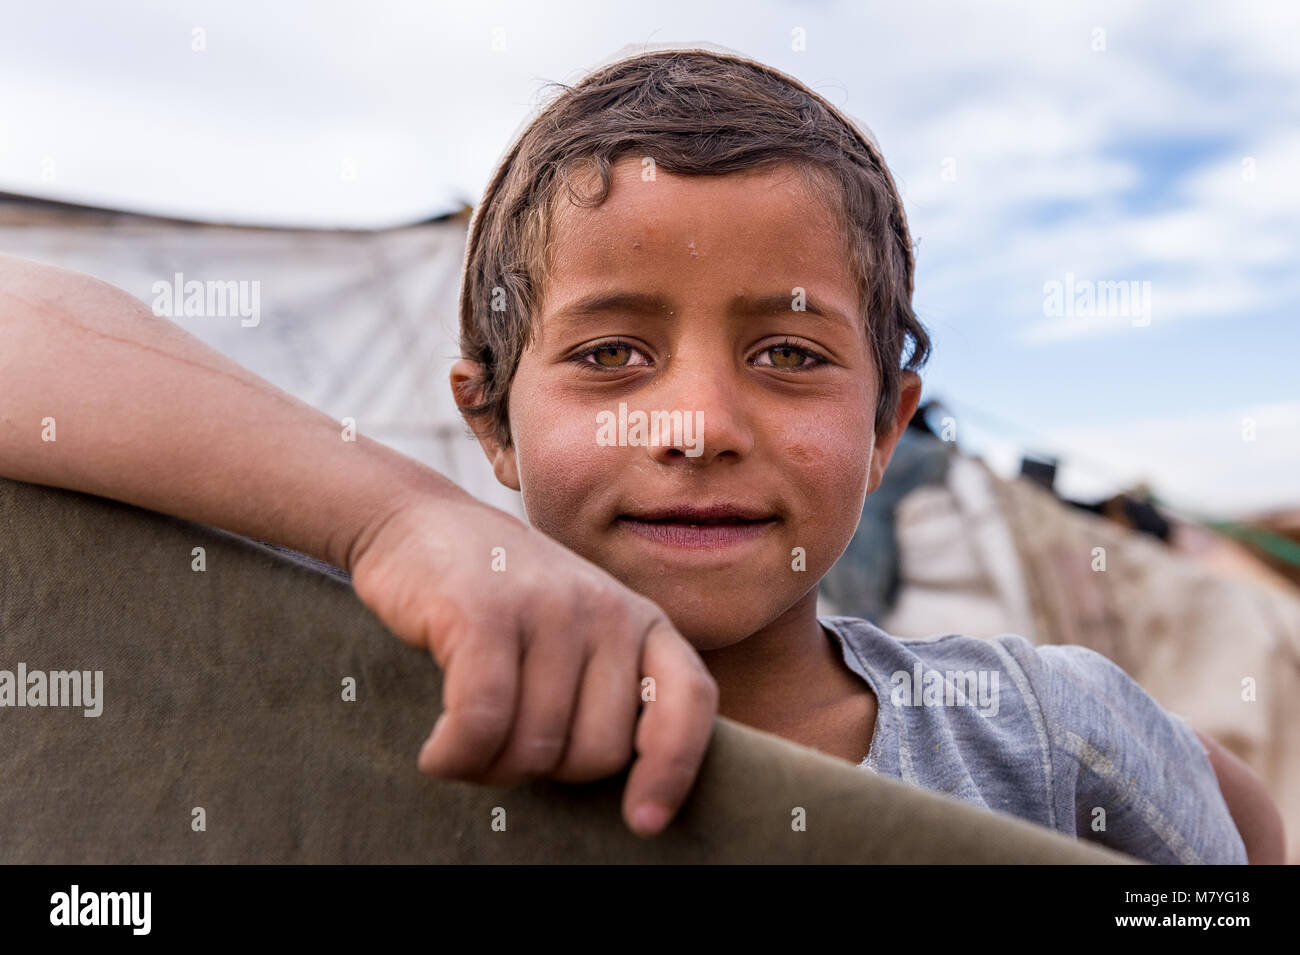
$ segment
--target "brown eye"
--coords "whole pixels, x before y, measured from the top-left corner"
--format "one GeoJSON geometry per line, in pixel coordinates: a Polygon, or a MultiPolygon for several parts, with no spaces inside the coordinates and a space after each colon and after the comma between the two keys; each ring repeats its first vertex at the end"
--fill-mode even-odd
{"type": "Polygon", "coordinates": [[[798,371],[809,371],[827,363],[825,357],[809,348],[787,341],[763,349],[759,356],[762,360],[758,361],[758,366],[798,371]]]}
{"type": "Polygon", "coordinates": [[[805,350],[792,346],[773,346],[770,350],[772,357],[772,363],[775,367],[792,368],[801,368],[808,354],[805,350]]]}
{"type": "Polygon", "coordinates": [[[593,366],[612,370],[651,364],[641,350],[625,342],[619,341],[612,341],[589,347],[575,356],[570,360],[589,367],[593,366]]]}
{"type": "Polygon", "coordinates": [[[596,347],[589,354],[593,355],[596,363],[606,367],[620,367],[626,363],[630,357],[631,349],[627,346],[619,344],[610,344],[596,347]]]}

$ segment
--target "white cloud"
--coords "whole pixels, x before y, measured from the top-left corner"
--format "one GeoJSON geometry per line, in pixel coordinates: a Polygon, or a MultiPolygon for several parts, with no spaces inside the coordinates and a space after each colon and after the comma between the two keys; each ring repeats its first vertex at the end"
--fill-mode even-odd
{"type": "Polygon", "coordinates": [[[1250,405],[1211,414],[1147,418],[1109,423],[1103,426],[1062,428],[1051,435],[1059,447],[1078,455],[1078,463],[1066,456],[1058,478],[1058,490],[1065,496],[1084,499],[1112,493],[1117,483],[1129,485],[1145,480],[1173,505],[1213,516],[1238,516],[1285,501],[1296,501],[1294,469],[1300,458],[1300,401],[1250,405]],[[1088,461],[1106,461],[1106,473],[1097,473],[1088,461]]]}
{"type": "MultiPolygon", "coordinates": [[[[372,228],[447,210],[460,195],[473,199],[546,80],[569,81],[628,42],[708,39],[728,45],[793,74],[870,124],[903,191],[918,252],[917,306],[953,337],[955,353],[1005,362],[989,374],[1014,374],[1013,363],[1033,360],[1060,391],[1037,396],[1046,403],[1085,389],[1110,369],[1071,360],[1075,342],[1127,344],[1131,336],[1196,331],[1230,316],[1234,335],[1256,315],[1286,313],[1300,293],[1300,57],[1295,55],[1300,5],[1289,3],[944,3],[795,5],[783,2],[704,5],[677,0],[609,8],[573,1],[481,5],[383,1],[352,9],[295,0],[253,8],[200,0],[181,9],[161,0],[141,0],[128,15],[93,2],[28,5],[10,11],[0,41],[0,189],[228,221],[372,228]],[[1070,273],[1093,281],[1151,281],[1152,328],[1134,328],[1131,319],[1077,320],[1044,316],[1042,285],[1070,273]],[[1199,166],[1170,165],[1173,182],[1152,182],[1152,146],[1208,147],[1199,166]],[[193,24],[208,28],[208,52],[199,57],[188,46],[193,24]],[[791,51],[791,30],[806,29],[807,51],[791,51]],[[40,178],[43,158],[56,159],[56,181],[40,178]],[[1106,51],[1090,48],[1096,27],[1106,30],[1106,51]],[[941,177],[945,156],[956,160],[956,180],[941,177]],[[340,165],[355,158],[357,178],[342,180],[340,165]],[[500,28],[509,49],[491,50],[492,31],[500,28]],[[1253,159],[1254,181],[1242,178],[1244,158],[1253,159]]],[[[1220,461],[1218,489],[1295,500],[1293,464],[1240,449],[1220,461]]],[[[1156,369],[1146,386],[1173,402],[1199,385],[1173,367],[1156,369]]],[[[1223,368],[1225,392],[1251,400],[1252,368],[1223,368]]],[[[1271,342],[1259,361],[1273,364],[1298,351],[1296,340],[1271,342]]],[[[980,374],[966,373],[964,398],[985,406],[980,374]]],[[[1087,440],[1107,451],[1110,423],[1099,423],[1087,440]]],[[[1190,463],[1186,447],[1158,451],[1170,462],[1190,463]]],[[[1019,461],[1012,444],[1001,444],[1001,459],[1019,461]]],[[[1160,464],[1179,483],[1190,479],[1175,466],[1160,464]]]]}

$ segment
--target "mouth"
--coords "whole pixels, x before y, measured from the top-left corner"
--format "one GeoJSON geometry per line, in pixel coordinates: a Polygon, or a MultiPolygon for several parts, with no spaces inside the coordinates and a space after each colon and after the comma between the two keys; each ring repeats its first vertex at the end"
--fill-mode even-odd
{"type": "Polygon", "coordinates": [[[707,549],[725,548],[752,540],[779,522],[779,518],[769,511],[742,505],[719,504],[706,506],[672,506],[619,515],[616,523],[632,532],[657,543],[676,548],[707,549]]]}

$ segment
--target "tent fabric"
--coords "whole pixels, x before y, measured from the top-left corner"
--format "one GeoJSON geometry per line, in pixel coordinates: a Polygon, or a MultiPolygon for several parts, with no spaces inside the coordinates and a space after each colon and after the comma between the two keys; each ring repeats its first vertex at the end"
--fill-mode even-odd
{"type": "Polygon", "coordinates": [[[919,428],[906,428],[896,445],[884,479],[876,491],[866,496],[858,527],[846,550],[820,583],[819,607],[835,608],[821,615],[841,615],[857,617],[877,623],[896,601],[901,580],[900,555],[895,524],[895,514],[899,501],[918,488],[944,480],[955,446],[919,428]]]}
{"type": "Polygon", "coordinates": [[[956,454],[943,481],[928,484],[906,495],[899,503],[896,516],[901,581],[898,598],[884,617],[883,629],[902,638],[918,638],[940,633],[959,633],[986,638],[1002,633],[1016,633],[1038,644],[1037,627],[1031,612],[1019,555],[994,491],[995,478],[979,460],[956,454]]]}
{"type": "Polygon", "coordinates": [[[195,281],[258,281],[260,313],[256,326],[244,326],[238,317],[170,315],[169,320],[285,391],[339,420],[353,418],[357,430],[432,467],[484,501],[523,520],[520,494],[499,484],[454,404],[447,375],[459,354],[455,313],[466,232],[464,216],[378,232],[333,232],[304,229],[264,229],[186,222],[76,207],[0,199],[0,245],[7,253],[94,275],[152,305],[155,284],[195,281]]]}
{"type": "Polygon", "coordinates": [[[97,717],[63,705],[0,708],[0,746],[6,770],[0,784],[0,863],[98,864],[107,863],[1134,863],[1135,859],[1014,818],[867,772],[848,763],[720,717],[690,799],[668,830],[650,841],[635,838],[621,821],[620,802],[626,773],[591,785],[569,786],[541,781],[517,787],[490,787],[424,777],[415,769],[415,756],[440,711],[441,673],[430,657],[391,636],[344,582],[242,537],[97,497],[0,478],[0,670],[102,672],[97,717]],[[204,547],[204,570],[194,567],[195,547],[204,547]]]}
{"type": "Polygon", "coordinates": [[[1002,480],[977,458],[955,460],[947,483],[920,488],[900,501],[897,520],[903,579],[899,600],[885,619],[884,628],[905,639],[955,632],[985,637],[1012,631],[1038,644],[1078,644],[1102,653],[1131,675],[1159,703],[1234,752],[1259,775],[1282,811],[1288,834],[1287,859],[1300,863],[1300,706],[1300,599],[1284,590],[1226,574],[1154,539],[1063,503],[1039,484],[1022,478],[1002,480]]]}

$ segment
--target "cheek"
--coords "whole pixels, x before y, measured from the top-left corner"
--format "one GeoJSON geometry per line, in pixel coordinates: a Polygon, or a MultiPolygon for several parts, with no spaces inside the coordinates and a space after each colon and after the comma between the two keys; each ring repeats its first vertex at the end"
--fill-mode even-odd
{"type": "Polygon", "coordinates": [[[861,515],[874,443],[870,417],[857,407],[826,408],[815,415],[810,415],[782,431],[776,452],[799,491],[803,506],[801,524],[823,536],[828,544],[847,546],[861,515]]]}
{"type": "Polygon", "coordinates": [[[512,387],[509,403],[512,436],[523,502],[530,522],[541,531],[562,540],[580,524],[572,519],[584,502],[592,499],[594,490],[605,484],[601,456],[595,455],[597,426],[594,415],[586,409],[567,404],[541,387],[529,368],[522,364],[512,387]]]}

